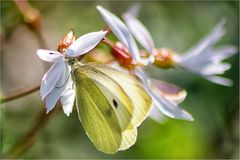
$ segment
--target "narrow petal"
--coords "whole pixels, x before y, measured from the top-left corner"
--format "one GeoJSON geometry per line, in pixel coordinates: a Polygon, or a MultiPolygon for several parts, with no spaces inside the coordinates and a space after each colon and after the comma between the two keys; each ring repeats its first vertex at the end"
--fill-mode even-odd
{"type": "Polygon", "coordinates": [[[46,97],[46,103],[47,113],[49,113],[55,106],[58,100],[61,96],[65,88],[63,87],[61,88],[54,88],[46,97]]]}
{"type": "Polygon", "coordinates": [[[73,87],[73,83],[72,79],[70,75],[71,69],[68,65],[67,68],[68,66],[68,71],[65,72],[69,75],[66,77],[67,79],[66,88],[63,93],[61,98],[60,98],[64,113],[68,116],[69,116],[71,112],[72,114],[72,109],[74,104],[75,98],[75,91],[73,87]]]}
{"type": "Polygon", "coordinates": [[[107,32],[105,31],[101,31],[97,32],[94,32],[88,33],[80,37],[71,45],[67,51],[67,56],[70,57],[76,57],[84,54],[88,52],[98,45],[100,41],[104,38],[107,32]]]}
{"type": "Polygon", "coordinates": [[[186,111],[180,108],[177,104],[172,102],[161,96],[160,96],[154,92],[153,92],[149,86],[151,83],[151,82],[147,76],[142,70],[138,69],[138,73],[137,73],[143,84],[145,88],[151,97],[152,97],[154,105],[164,114],[172,118],[187,120],[192,121],[194,120],[192,116],[186,111]]]}
{"type": "Polygon", "coordinates": [[[173,84],[158,80],[154,79],[150,79],[151,83],[150,82],[149,88],[156,94],[160,96],[162,96],[167,99],[167,100],[172,101],[177,104],[181,104],[179,103],[183,102],[187,95],[187,92],[183,89],[173,84]]]}
{"type": "Polygon", "coordinates": [[[141,22],[131,15],[127,13],[126,12],[123,16],[124,19],[131,32],[143,47],[151,54],[155,53],[153,52],[155,47],[154,44],[154,42],[149,32],[146,28],[141,22]]]}
{"type": "Polygon", "coordinates": [[[153,99],[153,101],[156,107],[163,113],[167,116],[171,117],[172,118],[187,120],[192,121],[194,120],[192,116],[186,111],[177,106],[178,105],[168,100],[163,97],[157,95],[149,90],[150,93],[153,99]]]}
{"type": "Polygon", "coordinates": [[[65,91],[61,98],[61,102],[63,109],[64,113],[68,116],[71,115],[69,114],[73,112],[72,111],[75,99],[75,90],[73,89],[69,89],[65,91]]]}
{"type": "Polygon", "coordinates": [[[40,90],[40,93],[43,100],[56,86],[56,84],[59,80],[62,75],[64,69],[65,63],[62,61],[54,63],[51,67],[45,74],[42,79],[40,90]]]}
{"type": "Polygon", "coordinates": [[[70,67],[64,62],[62,65],[63,66],[63,70],[59,79],[52,90],[46,97],[46,103],[47,113],[48,113],[53,109],[57,102],[60,98],[65,92],[67,90],[71,87],[68,87],[73,83],[71,79],[69,79],[69,73],[70,73],[68,68],[70,67]]]}
{"type": "Polygon", "coordinates": [[[208,76],[210,77],[205,77],[206,79],[212,82],[220,85],[227,86],[229,87],[233,85],[233,83],[231,79],[226,78],[218,76],[208,76]]]}
{"type": "Polygon", "coordinates": [[[212,46],[216,44],[222,37],[225,33],[224,27],[225,21],[224,19],[220,21],[208,35],[204,38],[195,46],[186,52],[184,58],[185,61],[189,60],[195,57],[204,52],[207,48],[212,46]]]}
{"type": "Polygon", "coordinates": [[[222,46],[213,50],[212,53],[213,51],[212,55],[213,55],[212,57],[213,61],[218,62],[219,62],[230,57],[238,52],[238,51],[237,47],[233,46],[229,46],[231,45],[227,46],[222,46]]]}
{"type": "Polygon", "coordinates": [[[223,74],[225,71],[230,69],[231,67],[231,65],[227,63],[221,63],[217,64],[212,64],[205,67],[201,70],[201,73],[204,75],[210,75],[219,74],[223,74]]]}
{"type": "Polygon", "coordinates": [[[153,57],[142,59],[140,56],[139,50],[135,41],[133,37],[128,29],[124,23],[115,15],[109,11],[100,6],[97,6],[97,8],[100,13],[113,32],[128,50],[130,54],[132,54],[134,60],[145,65],[152,63],[153,59],[154,61],[153,57]]]}
{"type": "Polygon", "coordinates": [[[131,36],[131,35],[128,29],[122,21],[115,15],[101,6],[97,6],[97,10],[99,11],[106,23],[107,23],[114,33],[124,45],[124,46],[128,48],[129,47],[128,38],[132,37],[131,36]]]}
{"type": "Polygon", "coordinates": [[[149,114],[149,117],[158,122],[158,123],[162,123],[166,118],[165,117],[161,112],[156,106],[153,106],[149,114]]]}
{"type": "Polygon", "coordinates": [[[60,55],[62,54],[56,51],[48,50],[38,49],[37,52],[37,54],[41,60],[48,62],[55,62],[60,59],[62,55],[60,55]]]}
{"type": "Polygon", "coordinates": [[[138,16],[141,5],[139,2],[137,2],[135,3],[128,8],[126,13],[130,13],[132,16],[137,17],[138,16]]]}
{"type": "Polygon", "coordinates": [[[65,62],[63,62],[62,74],[57,83],[56,82],[56,87],[59,88],[65,85],[67,85],[67,84],[69,80],[70,77],[71,79],[70,71],[71,73],[71,67],[65,62]]]}

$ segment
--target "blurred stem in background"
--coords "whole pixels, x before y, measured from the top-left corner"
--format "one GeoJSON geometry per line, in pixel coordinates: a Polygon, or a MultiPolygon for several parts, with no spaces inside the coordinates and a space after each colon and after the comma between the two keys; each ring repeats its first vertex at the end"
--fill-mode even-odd
{"type": "Polygon", "coordinates": [[[31,87],[22,89],[16,90],[10,93],[7,93],[3,98],[2,96],[0,102],[3,103],[9,102],[10,101],[24,96],[32,93],[39,90],[40,89],[40,85],[38,84],[35,85],[31,87]]]}
{"type": "MultiPolygon", "coordinates": [[[[18,1],[20,0],[14,0],[15,3],[18,9],[22,15],[25,23],[28,27],[36,36],[38,41],[39,47],[39,48],[48,49],[47,45],[43,37],[41,29],[41,15],[39,11],[31,6],[28,1],[24,0],[18,1]]],[[[10,101],[24,96],[32,93],[40,89],[40,84],[37,84],[33,86],[28,88],[17,90],[11,93],[7,93],[5,96],[1,97],[0,103],[1,102],[2,103],[10,101]]],[[[46,72],[49,67],[49,65],[48,64],[43,62],[43,67],[46,72]]]]}
{"type": "MultiPolygon", "coordinates": [[[[23,154],[23,153],[29,149],[36,139],[39,134],[39,133],[46,123],[54,113],[59,111],[59,107],[58,107],[49,114],[46,115],[45,107],[41,107],[43,108],[39,114],[36,120],[35,124],[29,132],[25,133],[27,134],[18,140],[18,141],[10,150],[10,151],[3,157],[8,159],[11,158],[16,158],[23,154]]],[[[39,47],[40,48],[46,49],[48,48],[41,31],[41,16],[38,10],[34,8],[25,0],[17,1],[19,0],[14,0],[14,1],[16,5],[23,17],[25,23],[28,27],[36,36],[38,41],[39,47]]],[[[33,86],[28,88],[17,90],[11,93],[7,94],[2,98],[1,96],[1,103],[7,102],[27,95],[39,90],[40,86],[41,85],[37,84],[33,86]]],[[[46,63],[43,64],[44,70],[46,70],[49,68],[49,65],[46,63]]]]}

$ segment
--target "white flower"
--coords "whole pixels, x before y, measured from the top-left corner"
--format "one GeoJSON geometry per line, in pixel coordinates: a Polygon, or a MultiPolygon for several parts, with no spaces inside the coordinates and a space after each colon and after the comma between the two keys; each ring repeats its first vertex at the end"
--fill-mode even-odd
{"type": "Polygon", "coordinates": [[[59,98],[60,99],[65,115],[69,116],[72,111],[73,106],[75,98],[75,92],[73,88],[73,82],[70,75],[71,71],[71,67],[69,66],[67,61],[72,58],[74,58],[84,54],[93,49],[105,36],[106,32],[102,31],[97,32],[92,32],[84,35],[80,37],[69,46],[64,53],[57,52],[57,51],[38,49],[37,54],[42,61],[51,62],[55,63],[51,67],[45,74],[42,79],[40,90],[41,99],[46,101],[47,114],[54,108],[59,98]]]}
{"type": "Polygon", "coordinates": [[[137,40],[149,53],[154,54],[155,47],[154,42],[152,38],[152,37],[148,31],[140,21],[139,21],[130,14],[129,13],[125,13],[123,16],[123,18],[131,32],[135,37],[137,40]]]}
{"type": "Polygon", "coordinates": [[[139,50],[133,37],[130,32],[126,26],[117,16],[100,6],[97,6],[98,11],[99,11],[102,16],[113,32],[119,39],[132,55],[135,60],[140,63],[145,65],[150,64],[152,63],[154,59],[153,54],[149,57],[151,58],[141,58],[139,51],[139,50]]]}
{"type": "Polygon", "coordinates": [[[217,75],[223,74],[226,70],[230,69],[231,65],[227,63],[221,62],[222,61],[237,53],[237,47],[228,45],[215,48],[214,46],[222,37],[225,33],[224,27],[225,21],[226,20],[222,20],[216,25],[212,31],[195,46],[186,52],[185,54],[175,57],[175,61],[177,62],[178,66],[183,68],[191,72],[195,73],[212,82],[222,85],[227,86],[231,86],[232,84],[232,80],[218,76],[217,75]]]}
{"type": "MultiPolygon", "coordinates": [[[[223,46],[218,48],[214,48],[214,46],[222,37],[225,33],[223,26],[224,26],[225,20],[221,20],[212,31],[194,47],[182,55],[174,55],[173,60],[176,66],[197,74],[210,81],[221,85],[230,86],[232,85],[232,80],[218,76],[216,75],[223,74],[226,70],[230,69],[231,65],[227,63],[222,63],[221,61],[228,58],[237,52],[237,48],[233,46],[227,45],[229,46],[223,46]]],[[[154,48],[154,43],[150,34],[143,24],[134,17],[127,13],[124,15],[124,19],[130,30],[139,42],[147,51],[152,52],[156,51],[155,46],[154,48]]]]}
{"type": "MultiPolygon", "coordinates": [[[[163,114],[169,117],[179,119],[187,120],[192,121],[194,120],[192,116],[186,111],[179,107],[179,103],[180,103],[184,100],[186,96],[186,92],[185,91],[181,91],[183,92],[181,96],[176,100],[173,100],[168,97],[158,93],[163,91],[161,90],[155,85],[154,84],[153,80],[148,77],[141,69],[138,69],[137,75],[141,80],[145,87],[145,88],[148,92],[152,98],[153,100],[154,107],[158,108],[163,114]]],[[[156,111],[155,113],[153,109],[153,112],[150,113],[150,117],[151,115],[154,119],[158,118],[155,116],[158,115],[156,111]]]]}
{"type": "MultiPolygon", "coordinates": [[[[135,74],[140,78],[146,90],[152,98],[154,103],[154,107],[158,108],[162,113],[172,118],[175,118],[187,120],[193,120],[192,116],[189,113],[178,107],[178,103],[174,102],[174,100],[169,100],[166,95],[165,97],[157,91],[161,91],[155,87],[153,81],[144,73],[142,69],[138,68],[135,69],[135,74]]],[[[139,51],[136,45],[136,43],[128,29],[122,21],[116,16],[102,7],[98,6],[97,8],[103,17],[106,22],[112,30],[113,32],[133,56],[133,59],[137,62],[141,61],[142,60],[140,56],[139,51]],[[136,48],[133,51],[132,48],[136,48]]],[[[144,47],[148,48],[148,50],[151,56],[148,60],[144,60],[151,64],[154,53],[153,49],[154,45],[150,35],[146,30],[140,28],[142,27],[139,27],[134,29],[139,30],[139,35],[141,35],[136,38],[140,40],[140,42],[144,47]],[[144,34],[143,35],[140,33],[144,32],[144,34]]],[[[152,112],[155,112],[150,114],[150,116],[153,115],[153,118],[156,119],[156,113],[153,108],[152,112]]],[[[186,95],[182,97],[182,101],[184,99],[186,95]]]]}

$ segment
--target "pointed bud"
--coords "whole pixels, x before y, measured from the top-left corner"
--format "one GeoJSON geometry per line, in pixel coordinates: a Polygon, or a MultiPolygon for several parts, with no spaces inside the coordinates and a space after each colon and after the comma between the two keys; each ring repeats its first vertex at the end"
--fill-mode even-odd
{"type": "Polygon", "coordinates": [[[124,68],[131,69],[135,67],[136,65],[136,64],[133,59],[131,55],[122,48],[121,48],[116,45],[115,44],[112,48],[111,52],[114,57],[116,58],[120,65],[124,67],[124,68]]]}
{"type": "Polygon", "coordinates": [[[74,33],[73,30],[70,30],[60,41],[58,44],[57,50],[61,53],[62,53],[75,41],[75,37],[76,38],[74,33]]]}

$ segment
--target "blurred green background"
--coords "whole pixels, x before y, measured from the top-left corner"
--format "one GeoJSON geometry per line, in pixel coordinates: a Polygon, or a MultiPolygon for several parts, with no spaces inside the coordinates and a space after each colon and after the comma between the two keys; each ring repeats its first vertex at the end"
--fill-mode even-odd
{"type": "MultiPolygon", "coordinates": [[[[187,99],[180,105],[192,114],[196,121],[190,122],[166,118],[160,123],[148,118],[138,129],[138,138],[136,144],[128,150],[112,155],[108,155],[97,151],[86,135],[78,119],[76,111],[72,113],[70,117],[66,117],[62,111],[52,117],[41,131],[35,143],[20,158],[108,158],[189,158],[239,158],[239,60],[240,56],[236,55],[227,60],[233,66],[224,76],[231,78],[234,82],[233,87],[223,87],[209,82],[195,75],[180,71],[172,70],[163,70],[153,67],[146,68],[153,77],[172,82],[186,89],[188,93],[187,99]]],[[[238,1],[226,2],[189,2],[157,2],[140,2],[140,9],[138,17],[150,31],[157,47],[169,47],[181,54],[197,42],[212,29],[221,18],[227,18],[226,26],[227,34],[217,45],[230,44],[238,46],[239,42],[238,24],[239,5],[238,1]]],[[[39,46],[35,35],[24,25],[22,16],[13,2],[9,1],[1,1],[1,90],[3,94],[38,83],[44,73],[41,61],[35,54],[39,46]]],[[[70,29],[74,29],[77,35],[101,29],[106,25],[95,8],[99,3],[119,16],[136,2],[83,2],[72,2],[30,1],[31,5],[39,10],[42,16],[42,28],[45,39],[49,48],[54,49],[62,36],[70,29]]],[[[33,127],[38,114],[44,106],[40,99],[39,92],[27,96],[1,105],[1,151],[3,155],[33,127]]]]}

